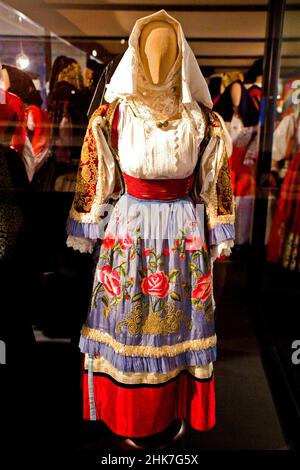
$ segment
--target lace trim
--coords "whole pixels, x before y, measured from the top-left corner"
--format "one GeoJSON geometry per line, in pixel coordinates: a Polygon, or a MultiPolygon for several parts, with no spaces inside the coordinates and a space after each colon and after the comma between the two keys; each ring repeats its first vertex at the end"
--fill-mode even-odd
{"type": "Polygon", "coordinates": [[[143,346],[137,346],[127,345],[119,342],[107,333],[89,327],[85,325],[81,331],[82,336],[91,340],[104,343],[109,346],[118,354],[135,357],[159,357],[168,356],[170,357],[178,355],[188,351],[194,351],[208,349],[216,345],[216,335],[206,338],[185,341],[174,345],[166,345],[157,347],[143,346]]]}
{"type": "Polygon", "coordinates": [[[213,262],[219,257],[222,255],[223,256],[230,256],[231,252],[231,249],[234,245],[234,241],[232,240],[226,240],[217,245],[211,247],[211,251],[210,249],[212,261],[213,262]]]}
{"type": "Polygon", "coordinates": [[[66,243],[68,247],[72,248],[81,252],[82,253],[92,253],[94,248],[94,242],[91,240],[84,238],[79,237],[75,237],[70,235],[67,239],[66,243]]]}
{"type": "Polygon", "coordinates": [[[142,62],[139,57],[135,57],[137,64],[137,91],[136,96],[139,102],[139,106],[142,105],[144,109],[143,112],[150,119],[165,120],[179,113],[179,99],[181,95],[181,69],[182,55],[180,51],[173,66],[170,70],[163,84],[157,85],[153,85],[148,79],[145,74],[142,62]]]}

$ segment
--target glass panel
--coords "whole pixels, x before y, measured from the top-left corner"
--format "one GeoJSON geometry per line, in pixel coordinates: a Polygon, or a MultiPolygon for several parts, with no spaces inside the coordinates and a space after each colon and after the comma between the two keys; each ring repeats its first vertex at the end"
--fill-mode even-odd
{"type": "Polygon", "coordinates": [[[269,262],[283,267],[291,271],[300,271],[300,153],[299,149],[300,139],[299,114],[300,106],[300,37],[299,33],[300,11],[286,11],[284,25],[280,75],[278,87],[277,116],[274,135],[272,158],[273,191],[269,201],[269,212],[267,228],[267,258],[269,262]]]}

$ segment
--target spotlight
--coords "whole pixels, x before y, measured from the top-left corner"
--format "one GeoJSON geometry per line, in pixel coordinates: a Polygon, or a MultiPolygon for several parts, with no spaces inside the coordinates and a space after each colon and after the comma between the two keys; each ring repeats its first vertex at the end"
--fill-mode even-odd
{"type": "Polygon", "coordinates": [[[16,64],[19,69],[23,70],[27,69],[30,63],[29,57],[24,53],[20,53],[16,58],[16,64]]]}
{"type": "Polygon", "coordinates": [[[97,50],[94,49],[92,52],[92,56],[94,57],[98,57],[96,56],[98,55],[97,50]]]}

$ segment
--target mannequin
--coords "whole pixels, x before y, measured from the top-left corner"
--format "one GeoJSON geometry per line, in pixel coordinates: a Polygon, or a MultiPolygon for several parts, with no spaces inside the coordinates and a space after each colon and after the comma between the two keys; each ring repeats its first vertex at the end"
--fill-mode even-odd
{"type": "MultiPolygon", "coordinates": [[[[171,69],[174,65],[178,52],[176,32],[170,24],[162,21],[154,21],[147,24],[142,30],[140,40],[140,52],[141,60],[146,75],[149,81],[155,85],[159,85],[163,83],[171,69]]],[[[178,119],[181,114],[177,112],[174,116],[165,116],[170,119],[178,119]]],[[[179,101],[179,94],[177,90],[177,97],[179,101]]]]}
{"type": "MultiPolygon", "coordinates": [[[[174,422],[184,420],[200,432],[211,429],[215,423],[213,365],[216,343],[214,332],[212,286],[213,260],[221,254],[229,254],[234,241],[234,211],[227,155],[232,151],[230,139],[223,120],[211,110],[212,104],[207,85],[195,58],[184,37],[180,24],[162,10],[137,21],[129,38],[129,46],[109,82],[105,95],[106,104],[96,110],[90,121],[82,149],[75,196],[67,224],[67,245],[82,252],[93,252],[97,240],[102,239],[95,276],[89,313],[81,332],[80,348],[84,356],[83,390],[85,419],[103,420],[117,436],[127,436],[132,447],[143,447],[150,436],[155,446],[163,445],[163,434],[174,422]],[[196,215],[196,204],[206,213],[196,215]]],[[[168,438],[182,432],[174,427],[168,438]]]]}
{"type": "Polygon", "coordinates": [[[300,271],[300,249],[299,236],[300,218],[299,214],[300,202],[299,180],[300,170],[300,105],[293,103],[292,95],[293,93],[293,80],[288,80],[285,84],[283,90],[283,111],[281,119],[274,132],[273,140],[272,159],[272,164],[271,168],[272,174],[277,175],[276,180],[277,182],[281,181],[279,194],[274,194],[272,201],[272,211],[269,212],[268,227],[269,231],[268,238],[267,258],[269,262],[280,264],[285,268],[294,271],[300,271]],[[278,196],[276,200],[275,195],[278,196]]]}
{"type": "MultiPolygon", "coordinates": [[[[141,60],[145,73],[149,81],[154,85],[159,85],[163,83],[171,69],[174,65],[178,54],[177,38],[176,33],[172,25],[164,21],[152,21],[142,28],[139,44],[139,48],[141,60]]],[[[127,439],[121,443],[121,448],[124,449],[128,448],[141,449],[152,447],[165,447],[171,442],[175,443],[185,435],[185,424],[184,420],[176,420],[163,432],[154,437],[140,439],[127,439]]],[[[178,119],[182,115],[178,112],[172,116],[166,116],[165,125],[169,120],[178,119]]],[[[179,90],[177,93],[177,100],[179,105],[179,90]]]]}
{"type": "Polygon", "coordinates": [[[259,118],[260,99],[261,91],[258,86],[253,84],[256,78],[256,74],[261,73],[258,67],[262,68],[261,61],[256,61],[246,75],[246,84],[240,80],[236,81],[229,85],[216,103],[214,109],[221,114],[225,121],[232,138],[233,146],[233,152],[229,160],[235,197],[236,213],[236,223],[235,227],[236,237],[236,247],[241,246],[247,249],[251,237],[252,217],[253,204],[255,192],[256,164],[257,156],[257,129],[259,118]],[[251,79],[252,83],[248,83],[251,79]]]}
{"type": "Polygon", "coordinates": [[[168,73],[175,62],[178,53],[176,33],[171,25],[162,21],[154,21],[147,24],[142,30],[140,40],[140,53],[143,66],[147,77],[153,84],[158,85],[164,82],[168,73]]]}

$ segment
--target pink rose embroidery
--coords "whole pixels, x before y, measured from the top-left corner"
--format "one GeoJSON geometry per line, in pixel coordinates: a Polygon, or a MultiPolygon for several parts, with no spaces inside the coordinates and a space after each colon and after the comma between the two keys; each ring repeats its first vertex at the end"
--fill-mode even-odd
{"type": "Polygon", "coordinates": [[[188,251],[195,251],[201,248],[202,241],[199,235],[190,235],[186,237],[185,242],[185,250],[188,251]]]}
{"type": "Polygon", "coordinates": [[[167,275],[162,271],[158,271],[155,273],[150,275],[146,278],[144,278],[141,285],[142,291],[144,294],[148,294],[153,295],[160,299],[166,297],[168,294],[170,289],[170,285],[167,275]]]}
{"type": "Polygon", "coordinates": [[[197,280],[197,284],[196,288],[192,291],[192,298],[200,298],[203,302],[206,301],[211,294],[212,290],[212,283],[211,272],[210,270],[207,274],[203,275],[197,280]]]}
{"type": "Polygon", "coordinates": [[[118,239],[118,241],[120,245],[121,248],[125,250],[130,249],[133,243],[133,241],[130,235],[128,234],[125,235],[127,236],[118,239]]]}
{"type": "Polygon", "coordinates": [[[121,294],[120,277],[117,271],[112,269],[108,264],[105,264],[98,272],[98,278],[101,283],[103,283],[105,291],[112,296],[121,294]]]}

